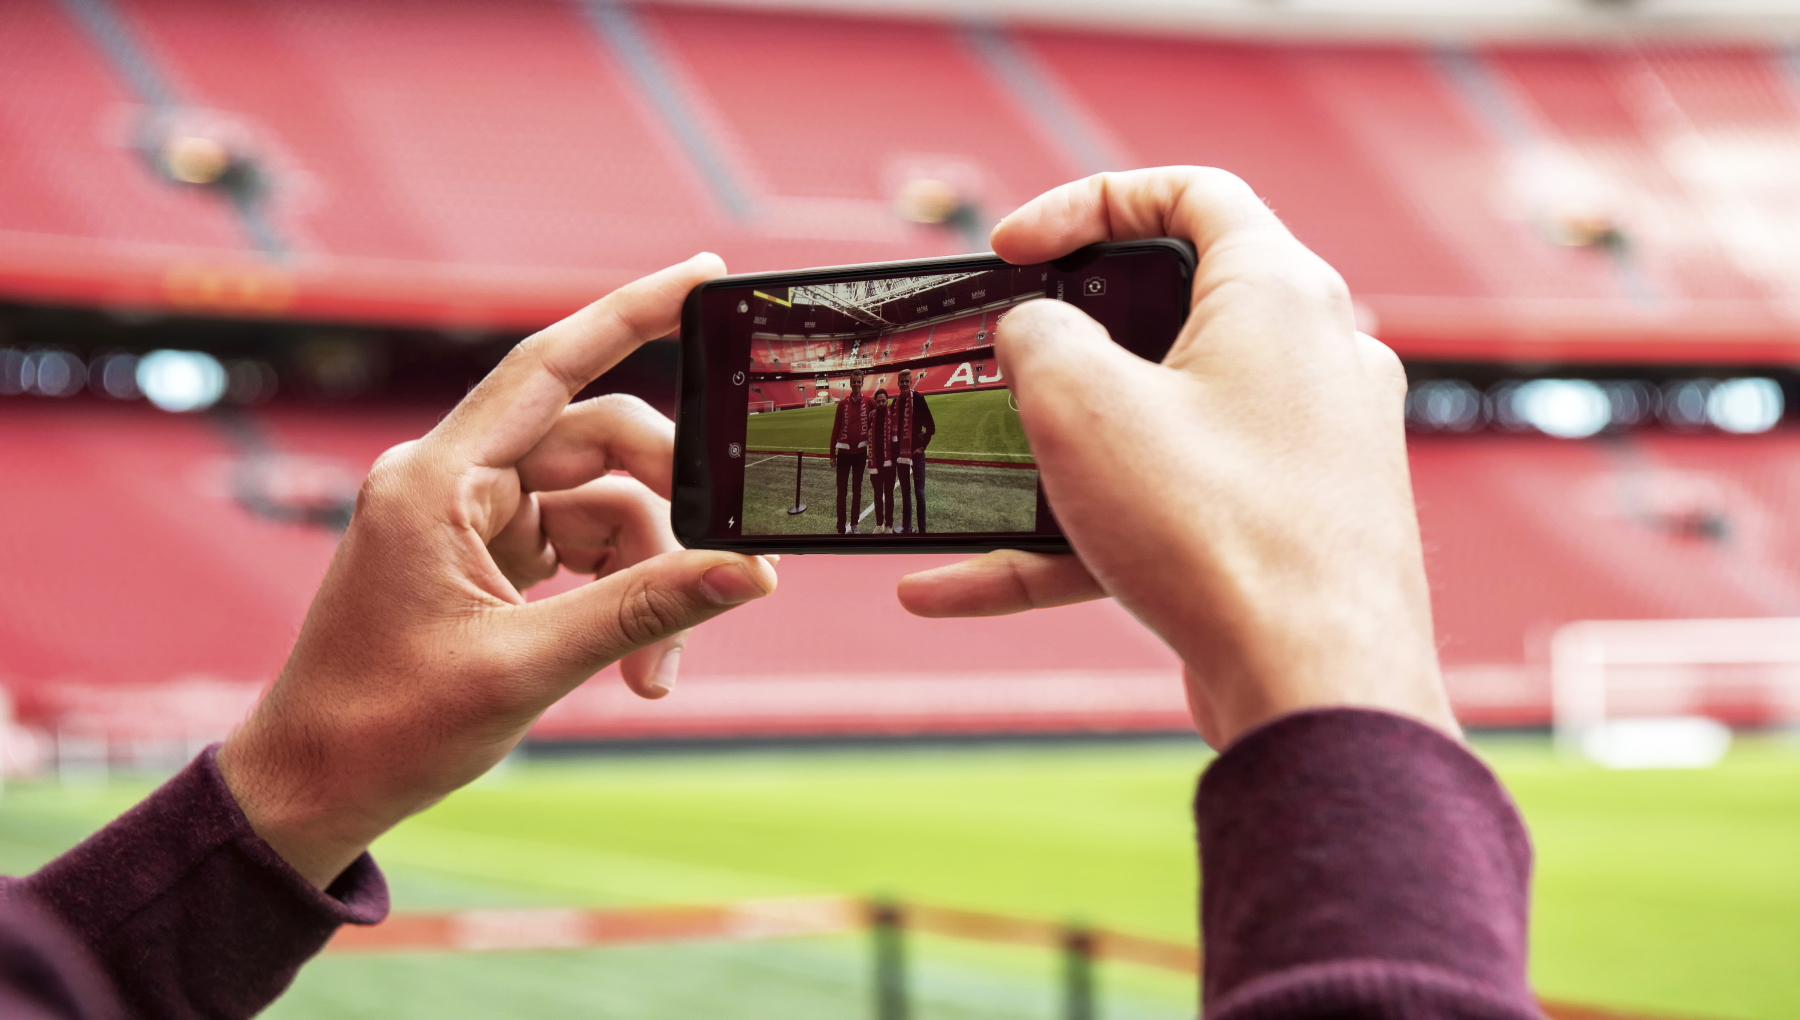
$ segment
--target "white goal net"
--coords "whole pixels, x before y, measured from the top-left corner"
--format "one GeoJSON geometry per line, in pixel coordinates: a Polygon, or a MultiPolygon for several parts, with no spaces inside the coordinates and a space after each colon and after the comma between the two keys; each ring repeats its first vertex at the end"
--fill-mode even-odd
{"type": "Polygon", "coordinates": [[[1580,621],[1560,627],[1551,641],[1551,666],[1554,730],[1558,748],[1565,754],[1583,756],[1609,767],[1704,767],[1716,763],[1729,748],[1732,727],[1767,727],[1800,722],[1800,618],[1580,621]]]}
{"type": "Polygon", "coordinates": [[[748,414],[756,414],[760,413],[771,412],[775,410],[775,403],[771,400],[755,400],[749,402],[748,409],[748,414]]]}

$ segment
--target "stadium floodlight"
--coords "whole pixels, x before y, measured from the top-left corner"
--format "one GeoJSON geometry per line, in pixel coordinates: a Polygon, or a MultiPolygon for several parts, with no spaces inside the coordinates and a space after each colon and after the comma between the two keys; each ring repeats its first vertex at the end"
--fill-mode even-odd
{"type": "Polygon", "coordinates": [[[225,144],[214,138],[201,135],[182,135],[168,140],[163,149],[162,158],[169,175],[179,182],[197,185],[212,185],[220,182],[230,170],[234,161],[232,154],[225,144]]]}
{"type": "Polygon", "coordinates": [[[1467,431],[1480,426],[1483,415],[1481,394],[1466,381],[1451,379],[1422,381],[1409,392],[1407,402],[1407,416],[1415,426],[1430,430],[1467,431]]]}
{"type": "Polygon", "coordinates": [[[1722,431],[1740,434],[1752,434],[1769,431],[1780,421],[1784,411],[1784,398],[1780,385],[1769,378],[1740,378],[1727,380],[1714,387],[1706,397],[1706,418],[1722,431]]]}
{"type": "Polygon", "coordinates": [[[1665,386],[1661,406],[1661,417],[1665,423],[1677,429],[1689,429],[1703,426],[1707,421],[1707,407],[1711,391],[1717,385],[1715,381],[1707,379],[1691,379],[1672,382],[1665,386]]]}
{"type": "Polygon", "coordinates": [[[29,378],[27,388],[43,396],[56,397],[68,397],[80,391],[86,383],[86,367],[77,356],[67,351],[52,348],[34,351],[26,356],[26,370],[22,375],[29,378]]]}
{"type": "Polygon", "coordinates": [[[1609,403],[1611,422],[1614,426],[1634,426],[1653,419],[1657,405],[1658,391],[1642,381],[1626,379],[1604,381],[1599,384],[1606,395],[1609,403]]]}
{"type": "Polygon", "coordinates": [[[89,386],[95,393],[120,400],[132,400],[142,396],[136,381],[136,372],[140,359],[135,355],[127,353],[115,353],[96,359],[89,367],[89,386]]]}
{"type": "Polygon", "coordinates": [[[1520,419],[1548,435],[1568,439],[1589,437],[1603,430],[1611,422],[1611,405],[1605,390],[1589,380],[1551,379],[1536,379],[1521,385],[1513,394],[1514,409],[1520,419]]]}
{"type": "Polygon", "coordinates": [[[212,406],[224,395],[227,385],[227,375],[224,368],[216,358],[203,352],[171,350],[158,350],[145,355],[137,365],[136,380],[139,389],[154,406],[169,412],[186,412],[202,410],[212,406]]]}
{"type": "Polygon", "coordinates": [[[966,203],[958,189],[949,182],[927,178],[915,178],[905,182],[896,194],[896,207],[901,216],[911,222],[930,225],[944,224],[966,203]]]}

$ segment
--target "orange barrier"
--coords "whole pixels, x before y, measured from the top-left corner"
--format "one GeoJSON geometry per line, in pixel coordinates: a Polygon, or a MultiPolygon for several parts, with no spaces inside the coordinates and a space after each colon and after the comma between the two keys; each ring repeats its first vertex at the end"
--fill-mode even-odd
{"type": "Polygon", "coordinates": [[[507,951],[581,948],[602,945],[717,939],[752,939],[849,932],[865,925],[860,901],[839,897],[746,900],[725,905],[606,908],[573,908],[479,909],[448,912],[395,914],[378,926],[341,928],[327,946],[327,952],[507,951]]]}
{"type": "MultiPolygon", "coordinates": [[[[600,908],[477,909],[445,912],[396,913],[377,926],[341,928],[325,949],[332,953],[451,951],[458,952],[556,950],[612,945],[727,939],[755,939],[851,933],[870,927],[878,905],[848,897],[804,897],[745,900],[727,904],[600,908]]],[[[902,926],[908,930],[971,941],[1053,948],[1066,946],[1071,926],[1034,919],[943,906],[909,905],[901,908],[902,926]]],[[[1199,974],[1201,956],[1197,945],[1093,928],[1086,933],[1094,960],[1134,964],[1189,975],[1199,974]]],[[[1540,1004],[1548,1020],[1655,1020],[1649,1016],[1546,1000],[1540,1004]]]]}

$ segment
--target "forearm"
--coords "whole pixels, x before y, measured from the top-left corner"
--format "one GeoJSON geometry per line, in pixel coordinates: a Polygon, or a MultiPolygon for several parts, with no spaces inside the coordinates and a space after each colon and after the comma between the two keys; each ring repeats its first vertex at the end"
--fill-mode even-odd
{"type": "Polygon", "coordinates": [[[1201,849],[1205,1016],[1218,1020],[1301,1020],[1316,1017],[1384,1017],[1404,1015],[1528,1020],[1538,1015],[1525,975],[1530,844],[1522,823],[1498,780],[1460,744],[1435,729],[1392,714],[1356,709],[1327,709],[1286,716],[1245,735],[1208,769],[1196,800],[1196,817],[1201,849]]]}

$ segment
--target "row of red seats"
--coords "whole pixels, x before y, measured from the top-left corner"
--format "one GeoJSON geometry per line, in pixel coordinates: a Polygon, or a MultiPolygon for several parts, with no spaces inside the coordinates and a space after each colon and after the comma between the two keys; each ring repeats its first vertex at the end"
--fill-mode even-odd
{"type": "Polygon", "coordinates": [[[854,366],[873,367],[901,364],[929,356],[977,350],[992,346],[992,313],[984,313],[867,338],[855,345],[856,359],[851,361],[852,342],[845,340],[755,339],[751,341],[750,371],[761,373],[842,371],[854,366]]]}
{"type": "MultiPolygon", "coordinates": [[[[239,451],[206,419],[81,401],[10,403],[0,409],[0,426],[13,441],[0,446],[0,472],[18,498],[0,501],[0,576],[20,582],[0,586],[0,678],[30,718],[47,722],[64,688],[149,688],[190,679],[255,685],[273,678],[334,548],[329,532],[256,518],[234,501],[226,479],[239,451]]],[[[1607,447],[1527,436],[1419,437],[1412,442],[1414,477],[1444,661],[1451,676],[1487,678],[1464,686],[1459,699],[1477,709],[1498,690],[1517,689],[1508,719],[1541,722],[1548,708],[1542,680],[1545,640],[1557,625],[1575,619],[1800,615],[1800,534],[1781,509],[1800,484],[1800,436],[1779,432],[1757,437],[1644,435],[1626,457],[1607,447]]],[[[881,670],[978,672],[1172,669],[1166,648],[1103,608],[1057,610],[1004,622],[928,621],[909,617],[892,602],[892,573],[912,562],[824,558],[798,572],[776,600],[727,615],[697,632],[683,668],[707,677],[827,673],[858,657],[854,635],[822,632],[795,643],[782,622],[854,602],[897,638],[881,670]]],[[[321,412],[279,408],[257,412],[258,423],[289,454],[336,465],[355,478],[385,446],[426,431],[437,416],[428,408],[321,412]]]]}
{"type": "MultiPolygon", "coordinates": [[[[272,180],[266,207],[276,231],[336,288],[399,267],[435,267],[439,303],[472,284],[535,293],[550,270],[565,272],[567,293],[595,290],[710,246],[741,270],[946,253],[962,244],[947,231],[907,225],[891,209],[897,187],[918,176],[953,180],[988,217],[1087,169],[1047,134],[951,25],[645,4],[630,7],[724,174],[749,204],[732,211],[576,4],[328,0],[297,6],[273,0],[119,0],[123,23],[183,100],[248,139],[272,180]]],[[[1751,46],[1485,46],[1466,52],[1411,45],[1306,45],[1019,30],[1012,39],[1063,91],[1070,113],[1115,166],[1183,163],[1225,166],[1250,180],[1300,236],[1334,264],[1398,342],[1527,342],[1531,323],[1564,337],[1606,333],[1759,336],[1800,279],[1780,253],[1793,185],[1757,168],[1780,166],[1800,141],[1800,104],[1774,50],[1751,46]],[[1604,220],[1624,233],[1625,247],[1567,246],[1568,217],[1604,220]]],[[[0,254],[55,249],[69,273],[101,256],[163,267],[244,252],[249,243],[225,202],[156,179],[131,144],[145,111],[54,0],[17,0],[0,11],[0,119],[11,142],[0,153],[0,254]]]]}

